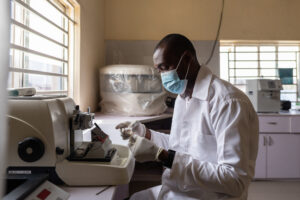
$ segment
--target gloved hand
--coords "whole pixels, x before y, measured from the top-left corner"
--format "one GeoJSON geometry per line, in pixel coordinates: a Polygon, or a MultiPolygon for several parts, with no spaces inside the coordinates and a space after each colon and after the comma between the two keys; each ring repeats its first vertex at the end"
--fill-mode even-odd
{"type": "Polygon", "coordinates": [[[140,121],[135,121],[131,122],[127,121],[119,124],[114,128],[119,129],[120,129],[121,135],[124,140],[129,138],[130,136],[134,134],[138,135],[142,137],[145,137],[146,133],[146,129],[145,125],[139,122],[140,121]]]}
{"type": "Polygon", "coordinates": [[[161,148],[156,145],[151,141],[145,138],[146,137],[142,137],[133,134],[129,139],[129,141],[128,145],[134,155],[135,159],[139,162],[156,161],[158,161],[158,157],[163,150],[163,148],[161,148]]]}

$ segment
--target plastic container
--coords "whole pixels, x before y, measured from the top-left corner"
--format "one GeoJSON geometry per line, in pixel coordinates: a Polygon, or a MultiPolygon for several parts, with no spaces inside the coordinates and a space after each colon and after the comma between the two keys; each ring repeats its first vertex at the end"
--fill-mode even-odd
{"type": "Polygon", "coordinates": [[[101,111],[107,113],[111,113],[120,115],[135,116],[157,115],[162,113],[166,110],[167,106],[165,105],[166,93],[162,86],[160,75],[155,71],[153,67],[145,65],[110,65],[100,69],[100,93],[102,99],[100,103],[101,111]]]}

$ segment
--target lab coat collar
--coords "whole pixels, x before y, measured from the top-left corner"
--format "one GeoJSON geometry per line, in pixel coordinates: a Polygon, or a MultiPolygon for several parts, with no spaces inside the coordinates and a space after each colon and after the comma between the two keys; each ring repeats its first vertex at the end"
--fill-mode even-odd
{"type": "Polygon", "coordinates": [[[209,88],[211,83],[212,75],[213,75],[211,71],[205,66],[202,65],[199,71],[196,79],[195,84],[192,95],[192,98],[195,98],[206,101],[208,97],[209,88]]]}

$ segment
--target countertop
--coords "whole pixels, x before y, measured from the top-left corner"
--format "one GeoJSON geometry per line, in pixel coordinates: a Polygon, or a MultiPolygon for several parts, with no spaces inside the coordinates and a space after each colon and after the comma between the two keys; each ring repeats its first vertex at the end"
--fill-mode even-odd
{"type": "MultiPolygon", "coordinates": [[[[164,119],[171,118],[173,114],[171,110],[168,110],[168,111],[164,113],[159,115],[149,116],[125,116],[109,114],[98,112],[100,113],[95,113],[95,118],[94,122],[98,124],[103,131],[107,134],[108,134],[113,144],[126,145],[127,145],[128,141],[129,140],[123,140],[121,137],[120,132],[119,130],[114,128],[119,124],[119,123],[127,121],[139,121],[143,123],[145,123],[164,119]]],[[[84,136],[84,140],[90,140],[90,136],[86,135],[88,136],[84,136]]]]}
{"type": "Polygon", "coordinates": [[[257,113],[259,117],[260,116],[280,116],[278,115],[283,116],[293,116],[300,115],[300,110],[291,110],[287,111],[283,111],[271,113],[257,113]]]}

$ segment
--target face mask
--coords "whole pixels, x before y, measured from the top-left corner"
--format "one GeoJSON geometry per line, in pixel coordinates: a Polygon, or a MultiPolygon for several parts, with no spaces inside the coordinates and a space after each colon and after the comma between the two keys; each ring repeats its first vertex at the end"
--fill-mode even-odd
{"type": "Polygon", "coordinates": [[[188,81],[186,79],[189,69],[190,64],[188,65],[188,69],[184,80],[180,80],[179,76],[178,75],[177,70],[180,64],[183,57],[182,55],[176,68],[176,69],[165,72],[162,72],[161,75],[162,83],[165,89],[172,93],[177,94],[183,94],[185,91],[187,84],[188,81]]]}

